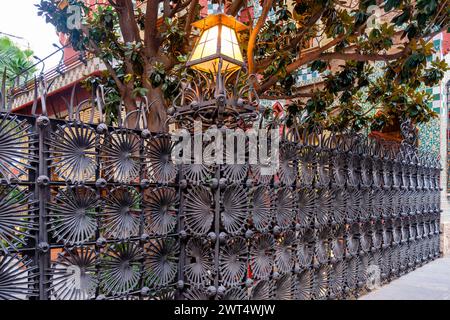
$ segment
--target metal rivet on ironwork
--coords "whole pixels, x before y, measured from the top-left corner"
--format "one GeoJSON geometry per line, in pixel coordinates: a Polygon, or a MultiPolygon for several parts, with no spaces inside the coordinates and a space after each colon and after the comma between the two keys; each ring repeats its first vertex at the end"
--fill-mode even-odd
{"type": "Polygon", "coordinates": [[[185,282],[183,280],[179,280],[177,283],[177,287],[180,291],[181,290],[184,288],[185,285],[185,282]]]}
{"type": "Polygon", "coordinates": [[[36,181],[39,186],[48,186],[50,181],[50,180],[47,176],[43,175],[42,175],[38,177],[36,181]]]}
{"type": "Polygon", "coordinates": [[[216,97],[216,101],[218,105],[224,105],[226,101],[226,96],[223,94],[218,94],[216,97]]]}
{"type": "Polygon", "coordinates": [[[99,188],[105,188],[107,185],[107,181],[105,179],[101,178],[99,178],[96,182],[96,187],[99,188]]]}
{"type": "Polygon", "coordinates": [[[253,186],[253,179],[250,178],[246,180],[246,185],[249,189],[250,188],[253,186]]]}
{"type": "Polygon", "coordinates": [[[208,239],[209,237],[210,241],[215,242],[217,239],[217,234],[215,232],[210,232],[208,235],[208,239]]]}
{"type": "Polygon", "coordinates": [[[167,109],[167,113],[169,116],[173,116],[175,114],[176,110],[174,107],[170,107],[167,109]]]}
{"type": "Polygon", "coordinates": [[[144,233],[143,233],[140,238],[141,242],[148,242],[150,240],[150,236],[148,234],[144,233]]]}
{"type": "Polygon", "coordinates": [[[273,229],[273,231],[274,235],[275,235],[277,236],[281,234],[282,230],[279,226],[275,226],[273,229]]]}
{"type": "Polygon", "coordinates": [[[227,187],[228,181],[226,178],[221,178],[219,181],[219,185],[221,190],[225,189],[227,187]]]}
{"type": "Polygon", "coordinates": [[[185,230],[181,230],[179,233],[180,238],[184,240],[187,239],[188,235],[186,231],[185,230]]]}
{"type": "Polygon", "coordinates": [[[50,123],[50,121],[48,117],[44,116],[39,116],[36,121],[37,125],[41,128],[43,128],[47,127],[50,123]]]}
{"type": "Polygon", "coordinates": [[[143,139],[147,139],[151,138],[152,135],[151,134],[150,130],[146,129],[144,129],[143,131],[142,129],[141,136],[143,139]]]}
{"type": "Polygon", "coordinates": [[[150,288],[146,287],[143,287],[141,290],[141,295],[144,296],[149,296],[150,292],[150,288]]]}
{"type": "Polygon", "coordinates": [[[188,185],[187,180],[183,179],[181,181],[180,179],[179,185],[181,189],[186,189],[188,185]]]}
{"type": "Polygon", "coordinates": [[[274,272],[272,276],[273,279],[275,280],[279,280],[281,276],[280,273],[276,272],[274,272]]]}
{"type": "Polygon", "coordinates": [[[219,182],[217,178],[213,178],[212,180],[211,178],[210,185],[211,189],[216,190],[218,188],[219,184],[219,182]]]}
{"type": "Polygon", "coordinates": [[[147,179],[142,179],[140,185],[142,189],[148,189],[150,186],[150,181],[147,179]]]}
{"type": "Polygon", "coordinates": [[[107,244],[107,240],[105,238],[101,237],[97,239],[96,244],[99,247],[103,247],[107,244]]]}
{"type": "Polygon", "coordinates": [[[248,239],[251,239],[253,236],[254,232],[252,230],[248,229],[245,233],[245,237],[248,239]]]}
{"type": "Polygon", "coordinates": [[[38,245],[39,250],[43,253],[47,253],[49,251],[50,247],[50,245],[46,242],[40,242],[38,245]]]}
{"type": "Polygon", "coordinates": [[[210,297],[212,297],[216,295],[217,291],[216,287],[212,286],[209,286],[206,291],[207,295],[210,297]]]}
{"type": "Polygon", "coordinates": [[[223,232],[222,231],[219,235],[219,240],[220,244],[225,244],[228,237],[227,233],[223,232]]]}
{"type": "Polygon", "coordinates": [[[224,286],[219,286],[217,290],[217,294],[219,297],[223,297],[225,295],[226,289],[224,286]]]}
{"type": "Polygon", "coordinates": [[[253,286],[254,281],[251,279],[246,279],[245,284],[246,287],[249,288],[253,286]]]}
{"type": "Polygon", "coordinates": [[[105,123],[101,123],[97,126],[96,130],[98,134],[106,134],[108,131],[108,127],[105,123]]]}
{"type": "Polygon", "coordinates": [[[199,107],[199,105],[197,101],[192,101],[190,104],[190,108],[193,110],[197,110],[199,107]]]}

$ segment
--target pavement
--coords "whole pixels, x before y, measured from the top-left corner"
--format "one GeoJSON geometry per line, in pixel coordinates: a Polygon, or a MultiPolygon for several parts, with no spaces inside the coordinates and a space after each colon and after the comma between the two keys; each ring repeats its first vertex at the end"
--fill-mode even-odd
{"type": "Polygon", "coordinates": [[[390,283],[379,288],[359,298],[359,300],[450,300],[450,257],[445,257],[433,261],[395,280],[390,283]]]}

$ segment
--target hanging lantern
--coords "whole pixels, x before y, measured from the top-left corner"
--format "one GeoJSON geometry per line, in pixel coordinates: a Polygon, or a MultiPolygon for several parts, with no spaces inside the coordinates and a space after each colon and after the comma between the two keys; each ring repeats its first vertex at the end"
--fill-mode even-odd
{"type": "Polygon", "coordinates": [[[233,71],[242,67],[244,63],[243,56],[237,38],[237,33],[246,30],[247,26],[238,21],[234,17],[221,13],[210,15],[203,19],[193,23],[192,26],[201,29],[201,34],[186,65],[191,68],[206,72],[210,72],[215,74],[219,72],[220,67],[220,73],[233,71]]]}

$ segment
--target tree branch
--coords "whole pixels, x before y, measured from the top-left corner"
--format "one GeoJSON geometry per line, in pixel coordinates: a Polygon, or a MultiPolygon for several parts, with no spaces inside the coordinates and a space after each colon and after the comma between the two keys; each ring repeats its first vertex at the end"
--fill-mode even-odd
{"type": "Polygon", "coordinates": [[[234,16],[236,16],[240,10],[244,5],[245,4],[245,0],[234,0],[227,11],[228,14],[234,16]]]}
{"type": "Polygon", "coordinates": [[[306,98],[310,98],[314,96],[314,94],[312,93],[295,93],[291,95],[261,95],[259,98],[267,100],[286,100],[291,99],[306,98]]]}
{"type": "Polygon", "coordinates": [[[159,1],[153,0],[151,1],[147,1],[146,13],[145,20],[145,28],[144,35],[146,47],[146,52],[147,56],[154,56],[158,51],[158,46],[159,40],[157,34],[157,27],[158,13],[159,1]]]}
{"type": "Polygon", "coordinates": [[[190,4],[186,18],[185,27],[184,32],[185,30],[185,34],[187,40],[188,39],[191,33],[192,27],[191,25],[195,17],[195,9],[199,2],[199,0],[192,0],[190,3],[190,4]]]}
{"type": "MultiPolygon", "coordinates": [[[[280,51],[290,51],[294,49],[300,42],[303,38],[305,34],[311,27],[315,25],[322,15],[325,10],[325,8],[324,8],[309,18],[303,29],[286,47],[281,49],[280,51]]],[[[258,66],[257,71],[262,70],[268,66],[274,59],[274,55],[272,55],[266,58],[265,58],[260,61],[258,61],[258,66]]]]}
{"type": "Polygon", "coordinates": [[[348,61],[346,60],[365,61],[387,61],[394,60],[399,58],[407,52],[406,48],[402,50],[393,54],[369,54],[349,53],[333,52],[320,54],[319,59],[322,60],[343,60],[348,61]]]}
{"type": "MultiPolygon", "coordinates": [[[[346,35],[344,34],[332,40],[324,46],[308,52],[301,56],[296,60],[290,64],[286,68],[286,74],[290,74],[302,66],[319,58],[322,53],[333,47],[339,43],[344,40],[346,35]]],[[[258,93],[265,92],[269,88],[275,84],[279,79],[279,75],[273,75],[263,84],[257,89],[258,93]]]]}
{"type": "Polygon", "coordinates": [[[266,20],[268,14],[272,6],[273,2],[273,0],[266,0],[260,17],[259,17],[257,22],[255,26],[251,31],[248,43],[247,51],[248,67],[248,73],[253,75],[254,71],[254,51],[256,44],[256,40],[259,33],[266,20]]]}
{"type": "Polygon", "coordinates": [[[117,0],[116,12],[118,13],[120,29],[125,43],[130,42],[139,42],[141,41],[139,28],[136,22],[134,11],[134,5],[132,0],[117,0]]]}

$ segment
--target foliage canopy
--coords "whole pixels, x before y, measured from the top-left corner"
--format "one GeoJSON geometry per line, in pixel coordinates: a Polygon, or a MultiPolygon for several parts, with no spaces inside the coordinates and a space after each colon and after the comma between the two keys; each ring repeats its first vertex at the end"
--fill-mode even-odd
{"type": "MultiPolygon", "coordinates": [[[[427,62],[427,57],[433,54],[432,37],[448,28],[450,17],[449,0],[261,0],[262,14],[255,18],[245,10],[250,0],[225,1],[225,11],[248,21],[250,30],[242,35],[242,46],[247,59],[248,74],[258,74],[255,86],[261,98],[274,100],[288,98],[293,102],[287,107],[290,121],[319,122],[326,126],[351,127],[356,130],[370,127],[380,129],[396,119],[407,116],[417,123],[429,120],[434,114],[427,104],[428,97],[421,88],[438,84],[448,66],[442,61],[427,62]],[[316,86],[298,87],[296,77],[298,70],[307,66],[322,73],[324,81],[316,86]],[[381,63],[382,67],[373,67],[376,61],[381,63]]],[[[60,32],[68,35],[73,48],[89,52],[103,60],[108,70],[108,84],[117,95],[129,109],[135,108],[139,96],[146,96],[149,101],[157,101],[149,120],[150,129],[163,130],[168,103],[177,93],[177,81],[187,73],[184,64],[199,33],[190,26],[200,16],[199,0],[158,0],[152,1],[110,0],[96,6],[88,7],[80,0],[40,0],[39,13],[60,32]],[[67,22],[71,13],[69,6],[78,6],[83,12],[83,23],[80,29],[68,28],[67,22]]]]}

